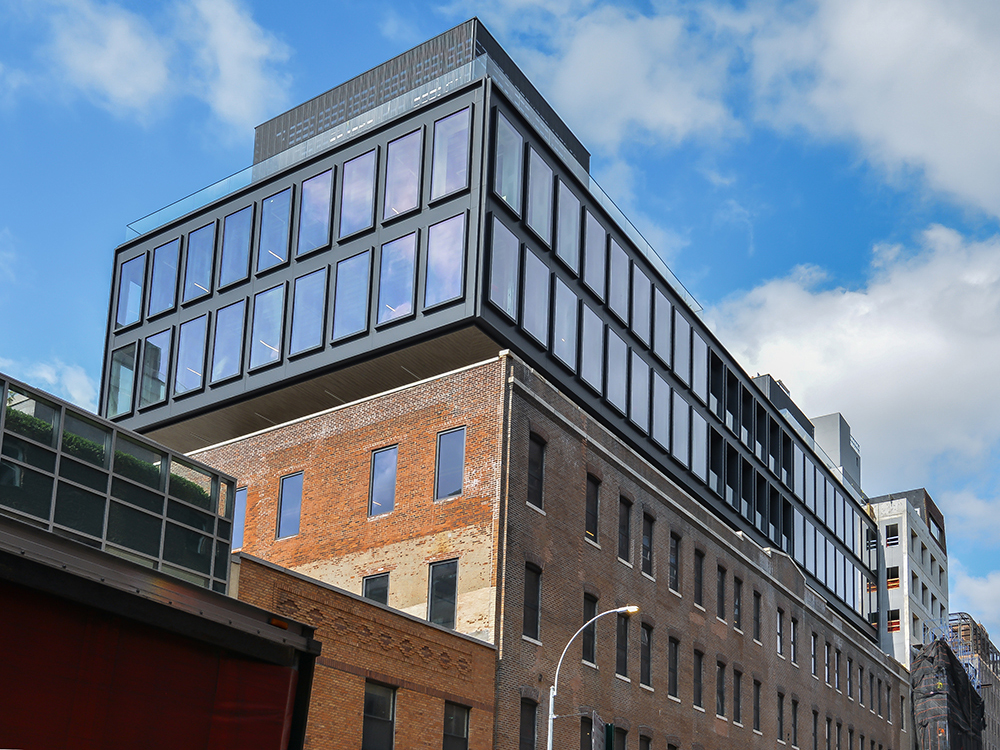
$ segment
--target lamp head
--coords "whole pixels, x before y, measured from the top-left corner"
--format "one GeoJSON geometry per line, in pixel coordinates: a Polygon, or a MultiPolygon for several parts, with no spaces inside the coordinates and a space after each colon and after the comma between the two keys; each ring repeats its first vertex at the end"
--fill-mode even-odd
{"type": "Polygon", "coordinates": [[[622,608],[622,611],[628,614],[635,614],[639,612],[639,607],[636,605],[629,605],[622,608]]]}

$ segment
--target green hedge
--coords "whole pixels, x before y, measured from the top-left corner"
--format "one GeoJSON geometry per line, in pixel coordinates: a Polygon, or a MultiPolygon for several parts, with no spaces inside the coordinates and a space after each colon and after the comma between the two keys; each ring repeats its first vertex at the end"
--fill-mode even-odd
{"type": "Polygon", "coordinates": [[[24,413],[8,406],[6,410],[5,428],[51,447],[53,441],[53,426],[46,421],[24,413]]]}

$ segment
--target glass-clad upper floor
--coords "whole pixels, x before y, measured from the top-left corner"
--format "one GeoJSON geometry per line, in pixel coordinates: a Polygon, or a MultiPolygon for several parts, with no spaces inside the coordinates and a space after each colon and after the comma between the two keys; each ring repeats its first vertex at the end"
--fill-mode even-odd
{"type": "Polygon", "coordinates": [[[87,545],[225,594],[227,589],[234,492],[234,479],[17,381],[0,377],[0,391],[5,407],[0,413],[0,513],[87,545]]]}

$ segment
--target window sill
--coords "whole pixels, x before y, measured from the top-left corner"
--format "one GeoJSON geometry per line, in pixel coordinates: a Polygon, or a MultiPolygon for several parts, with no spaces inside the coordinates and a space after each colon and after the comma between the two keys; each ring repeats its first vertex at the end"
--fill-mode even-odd
{"type": "Polygon", "coordinates": [[[544,645],[540,641],[527,635],[523,634],[521,639],[534,645],[540,646],[544,645]]]}
{"type": "Polygon", "coordinates": [[[602,549],[599,543],[586,536],[585,537],[585,542],[586,542],[592,546],[599,550],[602,549]]]}
{"type": "Polygon", "coordinates": [[[739,634],[740,636],[744,635],[744,631],[741,628],[734,625],[734,632],[739,634]]]}
{"type": "Polygon", "coordinates": [[[706,612],[706,610],[704,606],[700,604],[696,603],[694,605],[695,609],[699,610],[702,612],[706,612]]]}
{"type": "Polygon", "coordinates": [[[682,702],[678,696],[671,695],[667,696],[669,700],[679,704],[682,702]]]}
{"type": "Polygon", "coordinates": [[[626,676],[616,673],[615,674],[615,678],[622,681],[627,683],[631,683],[631,679],[626,676]]]}
{"type": "Polygon", "coordinates": [[[717,615],[716,618],[719,622],[725,625],[727,624],[727,621],[723,618],[722,618],[717,615]]]}
{"type": "Polygon", "coordinates": [[[581,659],[581,663],[586,666],[599,671],[599,666],[595,663],[589,661],[585,659],[581,659]]]}
{"type": "Polygon", "coordinates": [[[651,575],[643,571],[641,574],[643,577],[655,583],[656,579],[651,575]]]}
{"type": "Polygon", "coordinates": [[[728,723],[728,718],[723,715],[716,714],[716,719],[728,723]]]}
{"type": "Polygon", "coordinates": [[[703,713],[703,714],[706,713],[705,708],[701,706],[695,705],[691,707],[696,711],[703,713]]]}
{"type": "Polygon", "coordinates": [[[626,566],[630,568],[634,567],[632,563],[627,560],[624,559],[619,556],[617,559],[619,563],[621,563],[626,566]]]}
{"type": "Polygon", "coordinates": [[[684,599],[683,598],[682,594],[678,591],[671,588],[669,592],[675,596],[680,599],[684,599]]]}
{"type": "Polygon", "coordinates": [[[755,638],[754,637],[753,641],[756,645],[761,646],[763,645],[761,641],[759,639],[755,638]]]}
{"type": "Polygon", "coordinates": [[[785,745],[787,744],[786,741],[785,741],[781,739],[777,739],[777,744],[781,745],[785,745]]]}
{"type": "Polygon", "coordinates": [[[786,660],[786,657],[781,653],[779,652],[775,655],[779,658],[783,660],[786,660]]]}
{"type": "Polygon", "coordinates": [[[754,734],[759,736],[763,736],[762,731],[757,729],[753,729],[755,730],[752,730],[754,734]]]}
{"type": "Polygon", "coordinates": [[[651,693],[655,693],[655,691],[653,687],[640,682],[640,685],[639,683],[640,688],[647,691],[651,693]]]}
{"type": "Polygon", "coordinates": [[[531,503],[526,501],[526,506],[536,512],[543,516],[547,515],[543,509],[536,506],[531,503]]]}
{"type": "Polygon", "coordinates": [[[743,728],[743,724],[742,723],[737,721],[733,721],[732,724],[735,727],[743,728]]]}

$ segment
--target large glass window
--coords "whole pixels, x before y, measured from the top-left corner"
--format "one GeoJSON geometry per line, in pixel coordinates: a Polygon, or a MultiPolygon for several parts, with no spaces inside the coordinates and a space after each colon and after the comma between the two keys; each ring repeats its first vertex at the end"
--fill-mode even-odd
{"type": "Polygon", "coordinates": [[[154,249],[148,308],[148,315],[152,316],[171,309],[176,305],[177,280],[180,240],[176,239],[154,249]]]}
{"type": "Polygon", "coordinates": [[[187,302],[210,293],[213,268],[215,237],[215,224],[211,223],[192,232],[188,236],[183,293],[182,301],[187,302]]]}
{"type": "Polygon", "coordinates": [[[304,474],[300,472],[289,476],[282,477],[280,481],[279,508],[277,534],[277,538],[283,538],[299,534],[304,474]]]}
{"type": "Polygon", "coordinates": [[[492,247],[490,274],[490,301],[513,320],[517,319],[519,277],[520,273],[520,242],[495,214],[493,218],[492,247]]]}
{"type": "Polygon", "coordinates": [[[333,170],[329,170],[303,181],[301,188],[301,199],[298,240],[296,254],[302,255],[330,244],[330,223],[333,183],[333,170]]]}
{"type": "Polygon", "coordinates": [[[546,265],[531,249],[525,251],[525,281],[523,301],[522,324],[523,328],[544,347],[548,344],[550,271],[546,265]]]}
{"type": "Polygon", "coordinates": [[[279,361],[281,355],[284,315],[284,302],[285,288],[283,284],[255,295],[254,304],[250,358],[250,369],[279,361]]]}
{"type": "Polygon", "coordinates": [[[326,301],[327,281],[327,271],[325,267],[296,279],[294,283],[290,345],[290,356],[321,345],[323,341],[323,327],[326,301]]]}
{"type": "Polygon", "coordinates": [[[672,366],[672,315],[673,307],[665,295],[658,289],[654,289],[654,319],[653,342],[654,353],[666,366],[672,366]]]}
{"type": "Polygon", "coordinates": [[[523,635],[538,641],[540,634],[540,612],[541,590],[541,569],[531,563],[526,563],[525,570],[524,600],[523,611],[523,635]]]}
{"type": "Polygon", "coordinates": [[[109,376],[109,382],[107,412],[109,419],[129,413],[132,409],[136,367],[137,343],[132,343],[113,352],[109,376]]]}
{"type": "Polygon", "coordinates": [[[603,391],[604,336],[605,328],[603,320],[585,303],[582,308],[582,344],[580,374],[582,379],[599,393],[603,391]]]}
{"type": "Polygon", "coordinates": [[[376,161],[376,151],[372,150],[345,163],[343,167],[343,183],[341,195],[341,209],[339,237],[344,237],[372,226],[374,211],[374,192],[376,161]]]}
{"type": "Polygon", "coordinates": [[[388,600],[389,580],[389,573],[380,574],[364,577],[362,583],[362,596],[367,599],[383,604],[387,604],[388,600]]]}
{"type": "Polygon", "coordinates": [[[674,321],[674,362],[673,369],[678,378],[686,385],[691,382],[691,325],[683,316],[679,310],[675,310],[674,321]]]}
{"type": "Polygon", "coordinates": [[[290,239],[291,187],[263,200],[261,208],[261,223],[257,265],[258,273],[288,260],[288,247],[290,239]]]}
{"type": "Polygon", "coordinates": [[[626,414],[627,402],[627,386],[628,348],[624,341],[613,331],[609,330],[608,335],[607,360],[607,388],[606,397],[609,403],[622,413],[626,414]]]}
{"type": "Polygon", "coordinates": [[[525,217],[527,225],[533,230],[546,245],[551,244],[553,185],[553,176],[552,169],[536,151],[529,147],[528,198],[525,217]]]}
{"type": "Polygon", "coordinates": [[[167,381],[169,369],[172,328],[146,338],[143,350],[143,360],[139,404],[140,408],[159,403],[165,400],[167,396],[167,381]]]}
{"type": "Polygon", "coordinates": [[[633,266],[632,277],[632,329],[636,336],[645,344],[650,345],[651,305],[651,283],[649,279],[637,266],[633,266]]]}
{"type": "Polygon", "coordinates": [[[692,330],[692,392],[704,403],[708,404],[708,350],[706,342],[696,330],[692,330]]]}
{"type": "Polygon", "coordinates": [[[242,366],[245,317],[245,299],[219,310],[216,314],[211,377],[211,382],[217,382],[239,374],[242,366]]]}
{"type": "Polygon", "coordinates": [[[673,429],[672,452],[675,458],[684,466],[689,466],[689,442],[690,406],[678,391],[673,391],[673,418],[672,423],[673,429]]]}
{"type": "Polygon", "coordinates": [[[669,451],[670,445],[671,424],[670,419],[670,387],[662,377],[654,370],[653,376],[652,411],[652,437],[660,446],[669,451]]]}
{"type": "Polygon", "coordinates": [[[523,139],[502,113],[497,112],[497,124],[494,181],[494,192],[517,213],[521,213],[521,199],[523,144],[523,139]]]}
{"type": "Polygon", "coordinates": [[[434,139],[431,184],[431,201],[465,188],[468,182],[470,109],[466,108],[434,123],[434,139]]]}
{"type": "Polygon", "coordinates": [[[219,284],[220,288],[246,278],[249,272],[250,245],[252,228],[253,206],[251,205],[226,217],[224,222],[219,284]]]}
{"type": "Polygon", "coordinates": [[[604,301],[607,257],[606,246],[606,233],[604,228],[594,215],[587,210],[585,228],[584,264],[584,282],[599,299],[604,301]]]}
{"type": "Polygon", "coordinates": [[[435,480],[435,499],[441,499],[460,495],[462,492],[464,468],[466,429],[462,428],[440,433],[437,440],[437,454],[435,480]]]}
{"type": "Polygon", "coordinates": [[[578,299],[575,294],[560,278],[556,277],[555,284],[555,304],[553,354],[572,371],[576,371],[576,359],[578,327],[578,299]]]}
{"type": "Polygon", "coordinates": [[[470,708],[446,701],[445,706],[443,736],[443,750],[468,750],[469,720],[470,708]]]}
{"type": "Polygon", "coordinates": [[[629,273],[630,265],[628,255],[613,237],[610,244],[610,273],[608,297],[608,305],[612,312],[627,325],[628,321],[629,291],[629,273]]]}
{"type": "Polygon", "coordinates": [[[580,201],[566,185],[559,179],[557,192],[558,210],[558,221],[555,242],[556,255],[575,273],[579,273],[580,261],[580,201]]]}
{"type": "Polygon", "coordinates": [[[365,682],[365,690],[363,720],[363,733],[361,750],[392,750],[394,739],[395,698],[395,689],[387,686],[371,682],[365,682]]]}
{"type": "Polygon", "coordinates": [[[382,449],[372,452],[372,463],[370,485],[370,493],[368,515],[375,516],[391,512],[394,508],[396,484],[398,445],[382,449]]]}
{"type": "Polygon", "coordinates": [[[430,226],[428,232],[426,279],[424,307],[428,307],[462,297],[465,259],[465,212],[444,221],[430,226]]]}
{"type": "Polygon", "coordinates": [[[207,327],[207,316],[203,315],[180,325],[176,368],[174,382],[174,394],[179,395],[202,388],[205,362],[205,351],[207,327]]]}
{"type": "Polygon", "coordinates": [[[691,469],[702,481],[707,481],[708,463],[708,424],[698,411],[692,408],[691,413],[692,417],[691,438],[691,469]]]}
{"type": "Polygon", "coordinates": [[[428,621],[449,628],[455,628],[457,601],[457,571],[458,559],[430,564],[429,576],[430,582],[429,589],[428,621]]]}
{"type": "Polygon", "coordinates": [[[336,284],[334,308],[333,335],[334,340],[357,334],[366,330],[368,325],[368,303],[370,267],[370,251],[366,251],[338,262],[336,269],[336,284]]]}
{"type": "Polygon", "coordinates": [[[388,220],[417,208],[420,201],[420,185],[422,130],[417,130],[391,142],[387,145],[385,198],[383,214],[383,219],[388,220]]]}
{"type": "Polygon", "coordinates": [[[649,427],[649,365],[633,350],[631,360],[630,418],[643,432],[647,432],[649,427]]]}
{"type": "Polygon", "coordinates": [[[413,233],[392,241],[382,246],[380,263],[377,323],[383,323],[412,314],[414,303],[414,285],[416,242],[416,234],[413,233]]]}
{"type": "Polygon", "coordinates": [[[145,268],[145,255],[143,254],[122,264],[119,277],[118,302],[116,320],[116,327],[122,327],[135,323],[141,319],[145,268]]]}
{"type": "Polygon", "coordinates": [[[244,540],[247,494],[247,487],[239,488],[235,491],[235,498],[232,531],[232,542],[231,546],[233,550],[242,548],[244,540]]]}

